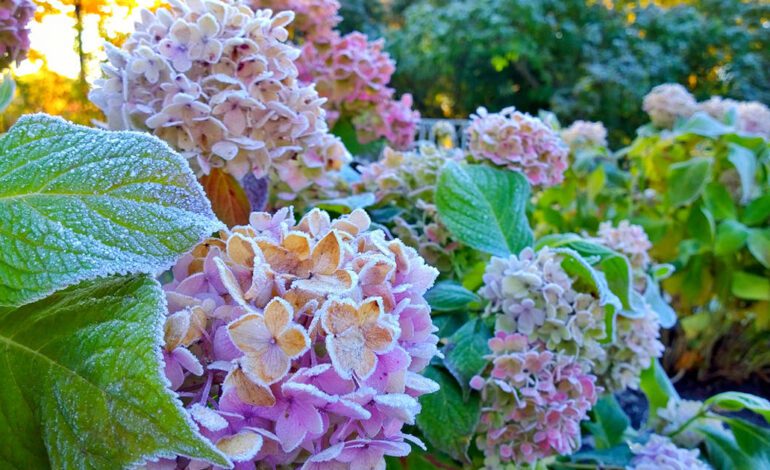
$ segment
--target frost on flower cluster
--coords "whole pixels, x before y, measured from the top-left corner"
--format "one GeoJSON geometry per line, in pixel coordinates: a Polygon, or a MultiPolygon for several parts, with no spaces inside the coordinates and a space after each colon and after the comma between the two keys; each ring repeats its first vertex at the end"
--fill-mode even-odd
{"type": "Polygon", "coordinates": [[[408,147],[413,141],[420,114],[412,109],[412,97],[407,93],[397,100],[394,96],[395,90],[388,86],[391,77],[395,70],[395,63],[385,51],[383,40],[369,41],[363,33],[355,32],[344,35],[335,32],[330,35],[305,42],[298,63],[301,80],[315,83],[319,94],[327,99],[326,106],[331,125],[341,117],[349,117],[356,128],[359,140],[364,143],[380,138],[385,138],[391,146],[401,149],[408,147]]]}
{"type": "Polygon", "coordinates": [[[695,99],[686,88],[678,84],[663,84],[655,87],[643,98],[643,109],[649,116],[651,121],[656,127],[665,129],[671,128],[678,118],[688,118],[696,112],[697,108],[697,103],[695,99]]]}
{"type": "Polygon", "coordinates": [[[526,248],[518,255],[512,255],[508,258],[492,257],[483,276],[484,285],[479,293],[489,301],[488,310],[496,314],[496,331],[515,332],[527,335],[531,341],[541,340],[550,351],[557,351],[576,356],[589,363],[602,359],[605,354],[600,341],[606,337],[605,310],[594,293],[579,290],[574,280],[562,267],[563,256],[547,247],[536,252],[530,248],[526,248]]]}
{"type": "Polygon", "coordinates": [[[393,219],[392,232],[410,246],[415,247],[430,265],[438,267],[441,272],[451,270],[451,255],[460,246],[451,236],[447,228],[440,222],[434,200],[434,196],[440,170],[448,160],[460,161],[464,158],[461,152],[441,150],[430,144],[424,144],[414,151],[402,152],[386,147],[380,160],[360,167],[361,177],[357,190],[375,193],[377,203],[392,204],[405,210],[393,219]]]}
{"type": "Polygon", "coordinates": [[[715,96],[698,104],[698,109],[703,112],[720,121],[724,121],[730,112],[734,112],[736,119],[736,126],[740,131],[765,137],[770,139],[770,108],[764,104],[757,101],[743,102],[717,96],[715,96]]]}
{"type": "Polygon", "coordinates": [[[669,439],[662,436],[653,434],[645,444],[630,444],[631,450],[634,455],[628,468],[630,470],[711,470],[710,466],[698,458],[699,454],[699,450],[695,449],[691,450],[683,449],[676,447],[669,439]]]}
{"type": "Polygon", "coordinates": [[[568,127],[562,130],[560,134],[563,141],[573,150],[588,147],[603,147],[607,146],[607,130],[601,122],[594,122],[579,120],[574,122],[568,127]]]}
{"type": "Polygon", "coordinates": [[[659,408],[656,415],[651,417],[649,427],[659,434],[666,435],[676,434],[670,437],[675,445],[690,449],[698,447],[705,439],[705,434],[697,430],[706,428],[717,433],[724,431],[724,424],[717,418],[701,417],[692,421],[703,408],[704,404],[700,401],[677,399],[671,398],[665,408],[659,408]],[[684,425],[688,426],[682,431],[678,432],[684,425]]]}
{"type": "MultiPolygon", "coordinates": [[[[616,339],[606,347],[606,356],[596,364],[595,371],[599,377],[599,384],[611,391],[621,391],[629,388],[635,390],[639,388],[641,374],[644,369],[648,368],[653,358],[662,357],[664,347],[660,340],[660,327],[657,313],[647,304],[645,314],[638,318],[630,318],[623,315],[616,316],[614,330],[616,339]]],[[[642,295],[646,287],[647,278],[645,273],[651,262],[648,251],[652,246],[643,228],[623,220],[616,227],[610,222],[601,222],[596,241],[624,255],[629,259],[633,272],[635,289],[642,295]]]]}
{"type": "Polygon", "coordinates": [[[291,11],[296,15],[291,27],[295,35],[301,35],[307,40],[311,41],[332,35],[334,29],[342,20],[338,13],[341,4],[336,0],[250,0],[250,5],[255,9],[263,9],[268,8],[276,12],[291,11]]]}
{"type": "Polygon", "coordinates": [[[4,70],[12,64],[17,64],[25,58],[30,45],[28,23],[34,15],[36,7],[34,3],[30,0],[3,0],[0,4],[0,70],[4,70]]]}
{"type": "Polygon", "coordinates": [[[466,131],[469,138],[469,151],[476,160],[487,160],[496,165],[523,173],[532,185],[552,186],[562,182],[568,165],[568,148],[555,131],[541,120],[528,114],[517,111],[511,106],[497,113],[489,113],[483,108],[478,108],[477,113],[471,116],[471,122],[466,131]]]}
{"type": "Polygon", "coordinates": [[[159,9],[155,14],[144,10],[135,30],[120,49],[108,46],[108,63],[103,66],[105,77],[97,81],[89,97],[105,114],[110,128],[149,130],[191,159],[196,170],[205,174],[213,167],[222,167],[239,179],[251,170],[258,178],[275,173],[295,191],[314,183],[326,184],[326,172],[338,169],[350,158],[340,140],[328,133],[321,99],[312,86],[299,84],[295,62],[300,51],[286,42],[288,36],[287,25],[294,19],[291,11],[273,15],[270,10],[253,11],[247,6],[234,0],[171,0],[169,9],[159,9]]]}
{"type": "Polygon", "coordinates": [[[166,322],[165,346],[166,374],[206,436],[237,463],[257,462],[269,468],[349,468],[352,462],[363,468],[380,468],[385,455],[403,456],[410,452],[408,441],[420,442],[402,431],[403,424],[413,424],[420,407],[417,397],[437,390],[437,384],[419,374],[437,352],[437,340],[424,294],[439,274],[413,250],[397,240],[387,241],[382,231],[367,231],[371,220],[361,209],[335,220],[316,208],[296,223],[288,207],[274,214],[253,213],[248,226],[239,226],[201,243],[173,267],[174,280],[165,286],[170,312],[166,322]]]}
{"type": "Polygon", "coordinates": [[[471,380],[471,387],[481,390],[483,403],[477,446],[485,453],[485,467],[492,469],[503,468],[508,465],[528,463],[557,454],[568,454],[578,449],[580,444],[580,423],[597,400],[599,389],[594,385],[595,377],[584,372],[583,366],[575,356],[548,350],[541,341],[531,342],[525,334],[499,332],[488,342],[491,353],[488,358],[493,364],[488,378],[477,376],[471,380]]]}

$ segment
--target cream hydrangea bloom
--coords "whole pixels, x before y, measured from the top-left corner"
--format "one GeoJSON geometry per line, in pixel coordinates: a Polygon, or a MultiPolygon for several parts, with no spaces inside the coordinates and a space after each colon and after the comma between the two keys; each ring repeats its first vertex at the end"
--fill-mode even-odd
{"type": "Polygon", "coordinates": [[[697,109],[697,103],[694,97],[688,92],[686,88],[678,84],[663,84],[655,87],[644,97],[643,104],[643,109],[649,116],[652,123],[659,128],[671,128],[677,118],[687,118],[693,115],[697,109]]]}
{"type": "Polygon", "coordinates": [[[103,66],[104,78],[97,80],[89,97],[105,114],[109,128],[148,130],[187,156],[197,171],[206,175],[213,167],[222,167],[239,179],[250,171],[259,177],[275,174],[296,192],[314,182],[324,184],[326,172],[339,169],[350,157],[338,138],[328,133],[322,99],[312,87],[298,83],[295,63],[300,51],[286,42],[289,34],[286,28],[293,18],[293,12],[282,12],[275,15],[269,10],[252,11],[248,6],[235,0],[170,0],[170,6],[154,12],[143,11],[134,31],[120,49],[107,45],[108,62],[103,66]]]}

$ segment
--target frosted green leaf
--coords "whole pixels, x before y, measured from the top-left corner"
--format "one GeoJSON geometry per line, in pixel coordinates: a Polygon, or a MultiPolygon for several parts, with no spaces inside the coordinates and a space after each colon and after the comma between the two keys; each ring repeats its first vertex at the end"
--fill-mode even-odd
{"type": "Polygon", "coordinates": [[[469,246],[492,255],[504,257],[512,253],[518,254],[524,248],[532,245],[533,237],[526,215],[526,204],[529,198],[529,186],[525,177],[517,172],[498,169],[482,165],[459,165],[450,161],[443,168],[439,177],[435,198],[436,205],[442,221],[456,239],[469,246]]]}
{"type": "Polygon", "coordinates": [[[227,466],[228,460],[198,433],[178,401],[167,388],[167,382],[161,370],[162,314],[165,310],[165,299],[158,283],[147,276],[114,277],[87,282],[59,292],[43,300],[20,307],[0,307],[0,362],[4,371],[0,376],[0,436],[4,437],[0,450],[0,461],[3,469],[40,469],[44,468],[89,469],[121,469],[149,457],[183,455],[227,466]]]}
{"type": "Polygon", "coordinates": [[[108,132],[74,125],[60,119],[44,115],[23,116],[0,140],[0,305],[18,305],[38,299],[56,290],[96,276],[142,272],[149,273],[169,267],[179,254],[189,249],[202,238],[220,227],[202,190],[184,159],[159,140],[149,135],[127,132],[108,132]]]}

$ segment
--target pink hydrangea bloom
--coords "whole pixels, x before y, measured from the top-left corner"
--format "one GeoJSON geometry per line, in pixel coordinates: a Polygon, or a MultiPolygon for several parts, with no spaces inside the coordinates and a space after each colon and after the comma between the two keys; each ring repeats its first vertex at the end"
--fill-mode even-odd
{"type": "Polygon", "coordinates": [[[711,470],[710,466],[698,458],[700,453],[698,449],[689,450],[676,447],[669,439],[659,435],[653,434],[645,444],[630,444],[631,450],[634,455],[628,468],[630,470],[711,470]]]}
{"type": "Polygon", "coordinates": [[[594,122],[579,120],[574,122],[568,127],[562,130],[560,134],[564,142],[572,149],[583,147],[603,147],[607,145],[607,130],[601,122],[594,122]]]}
{"type": "Polygon", "coordinates": [[[688,92],[686,88],[678,84],[663,84],[655,87],[643,98],[643,109],[649,116],[652,123],[657,127],[663,129],[668,129],[672,127],[677,118],[688,118],[694,114],[697,109],[697,103],[694,97],[688,92]]]}
{"type": "Polygon", "coordinates": [[[589,362],[602,359],[606,352],[599,342],[606,337],[605,310],[594,293],[581,291],[561,265],[563,257],[547,247],[536,252],[530,248],[526,248],[518,255],[512,255],[508,258],[492,257],[483,276],[484,285],[479,292],[481,296],[489,300],[488,311],[496,314],[497,331],[515,332],[527,335],[531,341],[541,340],[550,351],[558,351],[577,356],[589,362]]]}
{"type": "Polygon", "coordinates": [[[420,116],[419,112],[412,109],[412,95],[405,94],[398,100],[387,99],[378,103],[374,108],[363,111],[352,119],[357,130],[359,142],[367,143],[383,137],[395,149],[406,149],[413,143],[420,116]]]}
{"type": "Polygon", "coordinates": [[[580,423],[597,400],[599,390],[595,385],[595,377],[584,372],[583,364],[574,356],[548,350],[541,341],[530,342],[526,335],[499,331],[488,341],[491,353],[487,358],[492,361],[492,368],[488,377],[475,376],[470,384],[481,391],[483,403],[477,445],[485,454],[486,468],[502,468],[507,464],[514,463],[520,465],[558,454],[563,455],[576,451],[580,444],[580,423]]]}
{"type": "Polygon", "coordinates": [[[395,91],[388,86],[396,64],[385,51],[383,40],[369,41],[363,33],[355,32],[343,36],[336,32],[328,36],[305,42],[298,63],[301,81],[315,83],[319,94],[328,100],[325,106],[329,110],[330,126],[340,117],[345,116],[352,118],[360,141],[367,142],[384,137],[391,146],[401,149],[407,148],[413,141],[420,114],[412,109],[412,95],[404,95],[398,100],[394,98],[395,91]]]}
{"type": "Polygon", "coordinates": [[[541,120],[528,114],[519,112],[509,106],[498,113],[488,113],[486,109],[480,107],[471,118],[471,122],[467,130],[469,141],[469,151],[474,158],[482,161],[487,160],[496,165],[523,173],[532,185],[550,186],[562,183],[568,164],[568,148],[555,131],[541,120]]]}
{"type": "Polygon", "coordinates": [[[34,3],[30,0],[5,0],[0,3],[0,70],[6,69],[12,64],[17,64],[25,59],[30,45],[28,24],[34,15],[36,7],[34,3]]]}
{"type": "Polygon", "coordinates": [[[641,226],[632,224],[628,220],[623,220],[615,227],[611,222],[607,221],[600,224],[598,232],[598,241],[604,245],[627,256],[631,264],[633,269],[645,270],[649,267],[650,259],[648,251],[653,247],[645,231],[641,226]]]}
{"type": "Polygon", "coordinates": [[[356,459],[380,465],[385,455],[403,456],[409,452],[408,440],[421,444],[402,432],[403,424],[412,424],[420,409],[418,396],[437,390],[438,385],[419,374],[437,353],[437,339],[424,294],[438,275],[415,251],[397,240],[387,240],[382,231],[368,231],[370,219],[362,209],[333,221],[324,211],[313,210],[296,223],[289,207],[274,214],[252,213],[249,226],[239,226],[201,243],[173,267],[174,280],[165,286],[169,307],[166,331],[167,370],[171,383],[184,399],[203,433],[239,465],[257,462],[268,467],[285,465],[294,468],[343,468],[356,459]],[[175,356],[181,347],[184,351],[181,362],[175,356]]]}
{"type": "Polygon", "coordinates": [[[313,183],[328,184],[327,173],[340,168],[350,157],[339,139],[329,134],[322,105],[324,101],[310,85],[301,85],[297,79],[298,72],[295,63],[300,51],[287,43],[287,27],[294,17],[290,11],[273,15],[270,10],[253,11],[236,0],[216,0],[186,3],[173,0],[169,9],[159,9],[156,13],[144,10],[135,30],[121,48],[107,47],[108,63],[103,66],[105,78],[96,81],[89,98],[105,113],[110,128],[149,130],[191,159],[194,168],[205,175],[213,167],[222,167],[239,179],[251,170],[258,178],[267,175],[284,180],[295,192],[313,183]]]}
{"type": "Polygon", "coordinates": [[[276,12],[285,11],[292,11],[297,16],[291,25],[296,34],[300,34],[307,40],[311,41],[330,36],[337,25],[342,19],[339,15],[340,3],[336,0],[250,0],[251,8],[260,9],[268,8],[276,12]]]}

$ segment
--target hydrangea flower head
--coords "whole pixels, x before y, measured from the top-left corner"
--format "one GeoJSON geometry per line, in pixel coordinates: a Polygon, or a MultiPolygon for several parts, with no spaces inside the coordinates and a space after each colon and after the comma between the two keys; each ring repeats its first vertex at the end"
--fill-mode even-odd
{"type": "Polygon", "coordinates": [[[528,114],[517,111],[511,106],[497,113],[488,113],[486,109],[480,107],[471,118],[471,122],[466,131],[469,138],[469,151],[474,158],[482,161],[487,160],[496,165],[523,173],[532,185],[551,186],[563,181],[564,173],[568,166],[568,148],[555,131],[541,120],[528,114]]]}
{"type": "Polygon", "coordinates": [[[274,214],[252,213],[249,225],[235,227],[199,244],[173,268],[174,280],[164,286],[170,313],[166,321],[166,370],[173,387],[185,397],[193,418],[202,426],[202,432],[238,464],[286,465],[295,468],[346,468],[351,459],[363,459],[379,466],[385,455],[404,456],[410,451],[408,441],[420,442],[402,432],[403,424],[412,424],[420,409],[418,396],[437,390],[437,384],[419,375],[437,352],[437,339],[424,295],[437,276],[437,271],[427,265],[416,252],[398,240],[387,240],[382,231],[369,231],[370,217],[361,209],[333,221],[325,211],[312,210],[297,223],[289,207],[274,214]]]}
{"type": "Polygon", "coordinates": [[[269,10],[254,11],[234,0],[183,1],[171,0],[170,9],[161,9],[154,13],[144,10],[135,30],[120,49],[108,45],[108,63],[103,66],[105,77],[97,81],[89,97],[105,114],[110,128],[149,130],[191,159],[194,168],[205,175],[213,167],[222,167],[239,179],[251,170],[257,177],[276,174],[296,191],[314,183],[327,184],[326,173],[338,169],[350,158],[340,140],[328,133],[322,99],[312,87],[300,84],[295,63],[300,51],[286,42],[288,36],[287,25],[293,20],[293,12],[283,12],[275,15],[269,10]]]}
{"type": "Polygon", "coordinates": [[[729,112],[736,109],[739,102],[735,100],[718,96],[712,96],[708,100],[697,103],[697,110],[703,112],[720,121],[722,121],[729,112]]]}
{"type": "Polygon", "coordinates": [[[653,247],[646,233],[642,227],[638,225],[632,224],[627,220],[623,220],[615,226],[610,222],[606,221],[600,224],[598,232],[598,241],[604,245],[628,257],[633,269],[645,270],[649,267],[650,259],[648,252],[653,247]]]}
{"type": "Polygon", "coordinates": [[[4,0],[0,5],[0,70],[4,70],[12,64],[17,64],[26,58],[27,53],[30,46],[28,24],[34,15],[36,7],[34,3],[30,0],[4,0]]]}
{"type": "Polygon", "coordinates": [[[337,118],[344,115],[351,117],[360,141],[364,143],[380,138],[385,138],[391,146],[401,149],[407,148],[413,141],[419,113],[412,109],[412,97],[407,93],[398,100],[394,98],[395,91],[388,85],[395,70],[395,63],[385,51],[383,40],[369,41],[363,33],[355,32],[344,35],[335,32],[330,35],[305,42],[298,63],[301,81],[315,83],[319,94],[327,99],[326,106],[329,111],[329,121],[332,126],[337,118]]]}
{"type": "Polygon", "coordinates": [[[656,415],[651,417],[649,425],[655,432],[664,435],[669,435],[677,431],[688,422],[688,427],[670,438],[675,445],[690,449],[698,447],[705,439],[705,434],[696,430],[706,428],[714,432],[721,432],[725,429],[723,422],[718,419],[706,417],[700,417],[695,422],[690,421],[703,409],[703,402],[692,400],[675,399],[671,398],[665,408],[659,408],[656,415]]]}
{"type": "Polygon", "coordinates": [[[311,41],[330,36],[337,25],[343,20],[339,15],[340,3],[336,0],[251,0],[250,5],[255,9],[263,9],[268,8],[276,12],[291,11],[297,16],[291,26],[295,33],[299,33],[307,40],[311,41]]]}
{"type": "Polygon", "coordinates": [[[697,109],[697,103],[694,97],[688,92],[686,88],[679,84],[663,84],[655,87],[643,98],[643,109],[649,116],[652,123],[657,127],[663,129],[668,129],[672,127],[677,118],[688,118],[694,114],[697,109]]]}
{"type": "Polygon", "coordinates": [[[606,337],[605,310],[594,293],[579,291],[574,280],[561,266],[563,258],[560,254],[546,247],[536,252],[530,248],[526,248],[518,255],[512,255],[508,258],[492,257],[483,276],[484,285],[480,291],[481,296],[489,300],[488,310],[496,314],[497,330],[527,335],[531,341],[542,340],[548,350],[564,352],[590,362],[599,360],[606,354],[599,341],[606,337]]]}
{"type": "Polygon", "coordinates": [[[631,444],[630,447],[634,456],[628,468],[630,470],[711,470],[710,466],[698,458],[699,454],[699,449],[688,450],[676,447],[670,440],[662,436],[653,434],[645,444],[631,444]]]}
{"type": "Polygon", "coordinates": [[[738,103],[736,109],[738,121],[738,127],[741,131],[752,134],[761,136],[770,139],[770,108],[765,104],[755,101],[738,103]]]}
{"type": "Polygon", "coordinates": [[[577,120],[568,127],[562,130],[560,134],[564,142],[573,150],[582,147],[603,147],[607,146],[607,130],[601,122],[594,122],[577,120]]]}
{"type": "Polygon", "coordinates": [[[526,335],[499,331],[489,340],[490,356],[492,367],[488,377],[475,376],[471,382],[471,387],[481,390],[483,405],[477,445],[485,454],[486,468],[500,468],[509,463],[519,464],[528,463],[557,454],[568,454],[580,447],[580,423],[597,400],[599,390],[595,385],[595,377],[584,372],[584,367],[575,356],[548,350],[541,341],[531,343],[526,335]]]}

